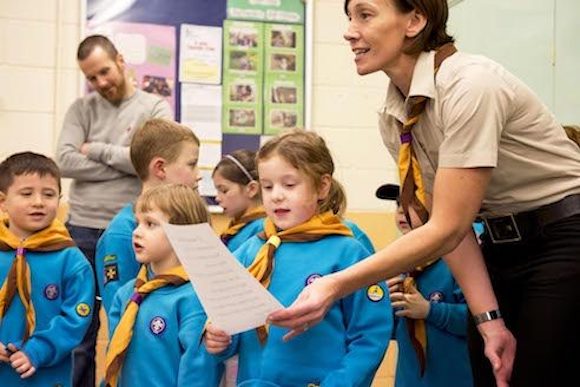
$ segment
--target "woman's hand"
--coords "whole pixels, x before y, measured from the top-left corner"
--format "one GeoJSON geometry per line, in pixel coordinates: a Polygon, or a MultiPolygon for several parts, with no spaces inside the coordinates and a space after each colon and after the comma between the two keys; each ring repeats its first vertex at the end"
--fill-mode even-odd
{"type": "Polygon", "coordinates": [[[491,363],[495,378],[496,378],[497,387],[509,387],[509,383],[511,376],[516,349],[516,340],[512,334],[504,324],[503,320],[499,319],[479,324],[478,328],[484,340],[485,348],[484,353],[491,363]]]}
{"type": "Polygon", "coordinates": [[[339,287],[337,281],[331,274],[317,279],[305,288],[291,306],[285,309],[274,312],[268,317],[268,321],[272,324],[285,327],[291,330],[282,338],[287,341],[298,335],[303,333],[311,327],[320,322],[334,303],[339,297],[339,287]]]}

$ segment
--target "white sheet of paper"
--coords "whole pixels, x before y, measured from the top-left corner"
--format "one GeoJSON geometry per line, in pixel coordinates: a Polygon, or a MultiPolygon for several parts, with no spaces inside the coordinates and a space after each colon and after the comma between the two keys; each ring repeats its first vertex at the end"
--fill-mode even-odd
{"type": "Polygon", "coordinates": [[[267,317],[270,313],[283,307],[237,260],[230,252],[215,233],[208,223],[192,225],[177,225],[163,224],[164,229],[170,242],[189,277],[210,321],[216,326],[230,334],[235,334],[264,325],[267,317]]]}

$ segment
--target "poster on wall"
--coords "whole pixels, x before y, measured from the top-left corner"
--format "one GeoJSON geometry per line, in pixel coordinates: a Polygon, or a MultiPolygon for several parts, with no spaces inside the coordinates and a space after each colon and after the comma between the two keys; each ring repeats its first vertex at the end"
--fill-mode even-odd
{"type": "Polygon", "coordinates": [[[248,134],[262,134],[262,114],[263,66],[263,23],[233,21],[225,20],[224,25],[224,43],[223,100],[222,129],[223,133],[248,134]]]}
{"type": "Polygon", "coordinates": [[[305,9],[303,0],[228,0],[227,5],[227,15],[228,19],[272,22],[287,23],[304,24],[304,17],[305,9]]]}
{"type": "Polygon", "coordinates": [[[304,32],[303,26],[299,25],[277,24],[265,24],[264,34],[265,48],[264,113],[264,134],[272,135],[276,134],[282,130],[304,126],[303,118],[304,114],[304,42],[303,36],[304,32]]]}
{"type": "Polygon", "coordinates": [[[200,26],[196,25],[182,24],[180,28],[179,80],[181,82],[190,82],[216,85],[221,83],[222,30],[220,27],[200,26]]]}
{"type": "Polygon", "coordinates": [[[175,94],[176,76],[175,72],[176,52],[175,27],[140,23],[108,22],[101,24],[90,30],[88,34],[101,34],[110,38],[124,58],[131,79],[137,88],[161,96],[169,102],[175,112],[175,94]]]}

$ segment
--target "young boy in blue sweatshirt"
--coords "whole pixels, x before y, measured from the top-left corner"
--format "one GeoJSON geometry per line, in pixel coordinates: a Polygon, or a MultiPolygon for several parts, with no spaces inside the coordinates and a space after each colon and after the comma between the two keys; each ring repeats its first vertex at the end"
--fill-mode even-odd
{"type": "Polygon", "coordinates": [[[44,156],[30,152],[13,154],[0,164],[0,209],[5,213],[0,220],[0,315],[0,379],[5,386],[72,386],[72,351],[81,341],[91,321],[94,296],[94,280],[90,265],[79,249],[75,245],[65,227],[56,217],[61,193],[60,172],[54,161],[44,156]]]}
{"type": "MultiPolygon", "coordinates": [[[[191,129],[172,121],[161,119],[151,119],[145,123],[143,127],[136,131],[130,145],[130,154],[132,163],[143,185],[143,192],[160,184],[175,183],[184,184],[196,189],[201,176],[198,169],[199,148],[200,142],[191,129]]],[[[135,278],[139,270],[140,265],[136,260],[132,244],[132,234],[137,225],[133,207],[134,203],[128,203],[112,220],[98,241],[95,258],[98,285],[105,309],[108,313],[116,291],[127,282],[135,278]]]]}
{"type": "MultiPolygon", "coordinates": [[[[438,259],[423,266],[417,268],[407,275],[398,276],[390,279],[388,283],[392,306],[395,311],[395,328],[392,335],[399,347],[395,381],[395,387],[472,387],[473,383],[466,339],[468,309],[462,292],[443,259],[438,259]]],[[[411,228],[399,203],[399,186],[388,184],[380,187],[377,191],[377,198],[397,200],[398,208],[396,218],[397,226],[403,234],[409,232],[411,228]]],[[[420,220],[413,208],[409,207],[410,219],[415,228],[421,225],[420,220]]]]}

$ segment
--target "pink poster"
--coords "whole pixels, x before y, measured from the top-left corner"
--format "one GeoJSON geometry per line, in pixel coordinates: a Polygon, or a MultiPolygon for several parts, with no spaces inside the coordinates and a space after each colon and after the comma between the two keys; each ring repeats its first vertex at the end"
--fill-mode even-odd
{"type": "Polygon", "coordinates": [[[89,34],[97,33],[105,35],[113,41],[118,50],[123,56],[127,65],[130,76],[136,86],[145,91],[157,94],[167,99],[175,112],[176,62],[176,36],[175,27],[161,25],[137,23],[109,22],[100,25],[96,28],[90,30],[89,34]]]}

